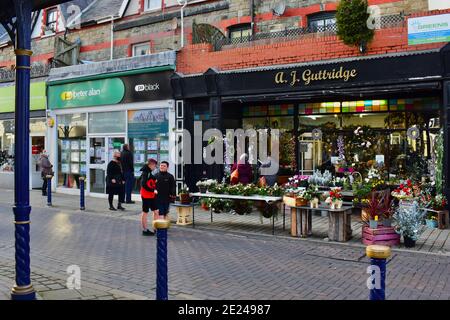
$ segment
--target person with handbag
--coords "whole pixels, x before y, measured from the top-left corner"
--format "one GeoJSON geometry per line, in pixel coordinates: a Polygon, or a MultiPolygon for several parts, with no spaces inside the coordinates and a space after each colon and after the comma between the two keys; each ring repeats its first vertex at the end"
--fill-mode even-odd
{"type": "Polygon", "coordinates": [[[44,150],[40,156],[40,160],[41,176],[43,180],[42,191],[42,196],[47,196],[48,181],[47,176],[50,175],[54,176],[53,169],[52,171],[53,166],[48,158],[48,154],[46,150],[44,150]]]}
{"type": "Polygon", "coordinates": [[[107,167],[106,188],[106,193],[108,194],[109,208],[110,210],[115,211],[118,209],[122,211],[126,209],[121,205],[124,203],[125,193],[125,179],[123,174],[122,167],[120,161],[120,152],[114,152],[113,158],[110,162],[107,167]],[[118,207],[114,209],[113,203],[114,195],[118,195],[118,207]]]}
{"type": "Polygon", "coordinates": [[[234,164],[233,165],[231,171],[230,183],[235,184],[240,183],[245,185],[251,183],[253,180],[252,166],[248,163],[248,155],[244,153],[245,154],[242,154],[238,162],[234,164]]]}

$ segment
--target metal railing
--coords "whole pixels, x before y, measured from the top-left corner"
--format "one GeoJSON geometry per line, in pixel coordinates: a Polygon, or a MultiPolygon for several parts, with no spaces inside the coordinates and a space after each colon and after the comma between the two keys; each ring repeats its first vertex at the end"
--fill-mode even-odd
{"type": "MultiPolygon", "coordinates": [[[[337,31],[337,24],[330,24],[330,25],[318,27],[294,28],[281,31],[258,33],[238,38],[226,38],[218,40],[212,44],[215,51],[220,51],[225,46],[238,46],[242,44],[249,43],[261,40],[272,39],[289,39],[298,38],[302,36],[310,34],[323,33],[334,35],[337,31]]],[[[403,15],[388,15],[384,16],[381,16],[379,22],[381,29],[394,27],[403,26],[406,20],[403,15]]]]}

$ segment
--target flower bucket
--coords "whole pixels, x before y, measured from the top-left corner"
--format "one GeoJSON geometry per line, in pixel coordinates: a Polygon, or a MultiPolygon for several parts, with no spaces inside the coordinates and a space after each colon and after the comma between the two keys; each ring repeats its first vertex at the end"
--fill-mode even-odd
{"type": "Polygon", "coordinates": [[[202,193],[206,193],[207,192],[207,188],[203,186],[199,187],[199,192],[202,193]]]}
{"type": "Polygon", "coordinates": [[[180,200],[181,203],[184,204],[189,204],[191,203],[191,199],[189,194],[187,193],[183,194],[179,194],[180,200]]]}
{"type": "Polygon", "coordinates": [[[377,229],[378,227],[378,222],[379,221],[375,220],[370,219],[369,222],[369,228],[372,229],[377,229]]]}
{"type": "Polygon", "coordinates": [[[343,204],[343,201],[341,200],[337,201],[333,201],[335,202],[332,201],[330,204],[330,207],[332,210],[337,209],[341,209],[343,204]]]}
{"type": "Polygon", "coordinates": [[[437,228],[438,226],[438,221],[436,220],[430,219],[426,219],[426,224],[428,228],[437,228]]]}
{"type": "Polygon", "coordinates": [[[416,241],[411,238],[407,236],[404,236],[404,246],[407,248],[411,248],[415,247],[416,241]]]}
{"type": "Polygon", "coordinates": [[[310,203],[310,208],[315,209],[313,208],[318,208],[319,206],[319,199],[317,198],[315,198],[311,200],[310,203]]]}

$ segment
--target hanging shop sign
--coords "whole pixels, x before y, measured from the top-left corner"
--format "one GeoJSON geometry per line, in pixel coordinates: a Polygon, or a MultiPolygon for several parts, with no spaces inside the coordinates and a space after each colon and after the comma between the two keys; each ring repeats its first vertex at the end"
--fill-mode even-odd
{"type": "MultiPolygon", "coordinates": [[[[45,82],[32,82],[30,86],[30,110],[34,111],[37,110],[46,110],[46,101],[45,82]]],[[[9,86],[0,87],[0,113],[11,112],[15,111],[15,85],[7,85],[9,86]]]]}
{"type": "Polygon", "coordinates": [[[172,91],[170,85],[170,76],[172,72],[167,72],[144,74],[105,79],[79,82],[57,85],[50,85],[48,91],[50,109],[59,109],[95,106],[160,100],[172,98],[172,91]]]}

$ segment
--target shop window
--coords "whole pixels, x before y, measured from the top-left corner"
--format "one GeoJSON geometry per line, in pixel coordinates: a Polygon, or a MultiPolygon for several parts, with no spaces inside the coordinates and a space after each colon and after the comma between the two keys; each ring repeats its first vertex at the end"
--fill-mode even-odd
{"type": "Polygon", "coordinates": [[[144,11],[153,11],[160,10],[162,7],[162,0],[144,0],[144,11]]]}
{"type": "Polygon", "coordinates": [[[89,134],[111,134],[120,133],[124,134],[126,131],[126,113],[122,111],[115,112],[105,112],[89,113],[89,134]]]}
{"type": "Polygon", "coordinates": [[[79,188],[79,180],[80,176],[86,176],[86,162],[87,156],[86,129],[87,125],[86,114],[72,114],[70,115],[63,115],[57,116],[58,134],[58,186],[69,188],[79,188]]]}
{"type": "Polygon", "coordinates": [[[248,41],[251,35],[252,35],[251,25],[250,23],[246,23],[244,24],[240,24],[228,27],[229,38],[230,38],[233,43],[236,43],[248,41]]]}
{"type": "Polygon", "coordinates": [[[340,113],[341,111],[341,103],[339,102],[322,102],[318,103],[305,103],[299,104],[299,114],[314,114],[335,113],[340,113]]]}
{"type": "Polygon", "coordinates": [[[139,43],[141,44],[136,44],[132,46],[132,57],[141,56],[152,54],[151,53],[150,43],[139,43]]]}
{"type": "Polygon", "coordinates": [[[45,27],[44,32],[46,35],[55,33],[57,30],[57,26],[58,12],[57,8],[46,9],[45,27]]]}
{"type": "Polygon", "coordinates": [[[0,134],[1,142],[0,165],[0,172],[14,172],[14,153],[15,133],[14,120],[4,120],[0,122],[0,134]]]}
{"type": "Polygon", "coordinates": [[[311,32],[316,32],[335,31],[336,29],[336,13],[334,12],[322,12],[314,14],[308,16],[308,26],[311,32]]]}
{"type": "Polygon", "coordinates": [[[350,101],[342,102],[342,112],[344,113],[367,112],[373,112],[388,111],[388,101],[386,100],[362,100],[358,101],[350,101]]]}
{"type": "Polygon", "coordinates": [[[346,114],[342,115],[342,125],[344,129],[348,128],[351,129],[359,127],[366,127],[379,128],[383,129],[384,128],[388,129],[389,113],[362,113],[360,114],[346,114]]]}

